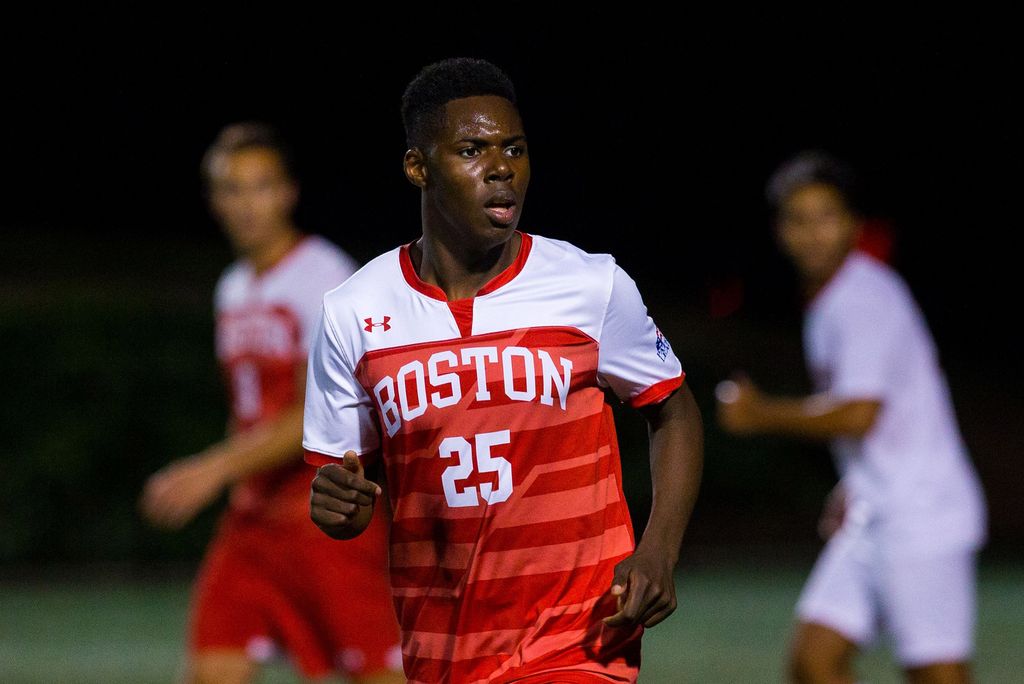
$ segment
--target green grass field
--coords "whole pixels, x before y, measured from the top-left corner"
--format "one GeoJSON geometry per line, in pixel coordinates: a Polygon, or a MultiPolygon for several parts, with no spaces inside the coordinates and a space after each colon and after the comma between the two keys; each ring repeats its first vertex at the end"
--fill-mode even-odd
{"type": "MultiPolygon", "coordinates": [[[[187,582],[90,581],[78,583],[69,580],[44,584],[20,582],[0,583],[0,683],[9,684],[25,682],[116,683],[172,682],[179,664],[187,595],[187,582]]],[[[781,681],[783,656],[791,625],[791,612],[807,568],[730,567],[681,573],[678,578],[680,606],[673,618],[645,634],[642,683],[745,683],[781,681]]],[[[1024,682],[1024,567],[992,566],[982,568],[976,673],[979,683],[1024,682]]],[[[861,680],[872,684],[900,681],[883,648],[861,659],[861,680]]],[[[285,665],[275,665],[264,672],[260,682],[296,682],[285,665]]]]}

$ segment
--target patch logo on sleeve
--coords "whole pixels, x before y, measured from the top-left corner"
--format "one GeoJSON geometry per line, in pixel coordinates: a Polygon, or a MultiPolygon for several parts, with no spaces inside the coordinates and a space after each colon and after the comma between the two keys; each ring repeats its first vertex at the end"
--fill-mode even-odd
{"type": "Polygon", "coordinates": [[[659,328],[656,327],[656,353],[663,362],[665,360],[671,348],[669,343],[662,333],[659,328]]]}

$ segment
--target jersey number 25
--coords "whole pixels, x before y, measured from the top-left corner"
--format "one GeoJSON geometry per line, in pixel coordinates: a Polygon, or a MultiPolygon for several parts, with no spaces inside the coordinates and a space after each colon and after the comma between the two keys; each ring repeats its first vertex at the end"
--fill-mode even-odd
{"type": "Polygon", "coordinates": [[[439,450],[441,458],[449,458],[458,454],[459,462],[446,468],[442,475],[442,484],[447,502],[450,507],[470,507],[480,505],[481,501],[492,504],[506,501],[512,495],[513,485],[511,465],[507,459],[490,453],[493,446],[510,444],[510,431],[506,429],[501,431],[481,433],[474,436],[475,448],[475,470],[480,474],[497,473],[498,487],[494,488],[491,482],[481,482],[478,486],[468,485],[460,490],[458,485],[460,481],[466,480],[474,471],[474,445],[462,436],[447,437],[440,444],[439,450]]]}

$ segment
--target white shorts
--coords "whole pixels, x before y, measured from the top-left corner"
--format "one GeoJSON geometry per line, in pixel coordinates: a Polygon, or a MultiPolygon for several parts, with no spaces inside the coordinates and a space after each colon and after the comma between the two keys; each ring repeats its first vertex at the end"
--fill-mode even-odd
{"type": "Polygon", "coordinates": [[[936,663],[969,661],[972,655],[975,614],[975,553],[973,549],[959,549],[928,553],[913,552],[880,543],[864,532],[842,530],[831,539],[818,559],[798,602],[796,612],[802,622],[819,624],[833,629],[860,646],[871,645],[881,628],[891,636],[896,657],[904,667],[917,667],[936,663]]]}

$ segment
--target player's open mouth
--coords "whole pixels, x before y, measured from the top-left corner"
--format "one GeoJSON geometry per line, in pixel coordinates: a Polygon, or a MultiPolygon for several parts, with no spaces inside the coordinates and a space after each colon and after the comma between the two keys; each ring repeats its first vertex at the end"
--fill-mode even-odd
{"type": "Polygon", "coordinates": [[[495,206],[485,207],[485,211],[492,220],[503,225],[509,225],[514,221],[515,213],[515,205],[505,207],[503,206],[495,206]]]}
{"type": "Polygon", "coordinates": [[[493,221],[501,225],[511,225],[515,217],[516,203],[514,194],[507,191],[499,191],[486,202],[484,206],[484,210],[493,221]]]}

